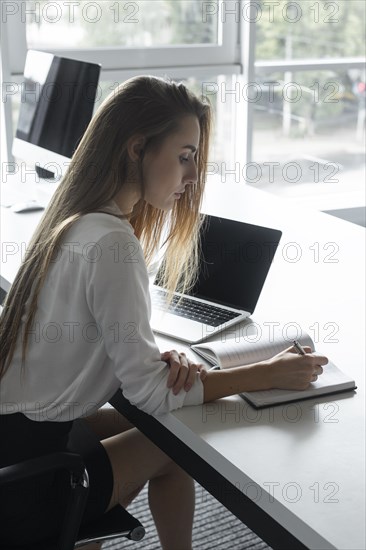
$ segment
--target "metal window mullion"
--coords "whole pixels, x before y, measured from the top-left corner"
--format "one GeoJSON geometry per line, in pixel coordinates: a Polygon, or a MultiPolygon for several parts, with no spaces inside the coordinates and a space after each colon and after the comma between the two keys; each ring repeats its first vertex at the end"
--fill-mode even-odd
{"type": "Polygon", "coordinates": [[[323,59],[315,60],[307,59],[284,61],[286,60],[270,61],[255,61],[255,69],[265,72],[284,71],[284,72],[289,71],[297,72],[301,71],[322,70],[336,69],[365,67],[366,59],[361,57],[359,58],[354,57],[350,58],[345,58],[323,59]]]}
{"type": "Polygon", "coordinates": [[[4,118],[1,131],[2,137],[4,140],[5,148],[3,145],[1,149],[5,152],[6,158],[2,159],[1,170],[5,163],[12,163],[14,160],[12,153],[13,126],[12,121],[12,106],[11,95],[7,93],[7,86],[13,83],[11,79],[9,64],[9,56],[7,36],[8,30],[5,24],[1,23],[2,45],[0,54],[1,64],[1,74],[2,96],[2,103],[1,107],[4,118]]]}
{"type": "Polygon", "coordinates": [[[244,166],[251,162],[252,158],[253,138],[253,117],[254,109],[253,102],[247,101],[243,96],[243,85],[254,82],[255,74],[255,51],[256,37],[254,3],[250,0],[250,11],[248,17],[240,19],[240,58],[242,66],[242,75],[239,79],[240,91],[240,100],[237,104],[236,122],[237,128],[235,143],[235,159],[240,162],[242,158],[244,166]],[[243,129],[241,132],[240,125],[243,120],[243,129]],[[246,146],[243,152],[243,142],[246,146]]]}
{"type": "Polygon", "coordinates": [[[19,10],[15,15],[6,17],[2,22],[2,26],[7,28],[7,34],[3,30],[2,47],[5,47],[5,39],[8,49],[8,56],[9,68],[11,73],[23,73],[27,51],[26,30],[26,23],[25,18],[22,17],[20,8],[19,10]]]}

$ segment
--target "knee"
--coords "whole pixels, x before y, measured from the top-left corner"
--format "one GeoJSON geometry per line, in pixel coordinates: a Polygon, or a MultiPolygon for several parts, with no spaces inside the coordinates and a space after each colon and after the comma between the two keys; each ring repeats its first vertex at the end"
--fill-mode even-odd
{"type": "Polygon", "coordinates": [[[190,478],[191,476],[183,469],[176,463],[172,460],[170,460],[166,466],[164,473],[165,474],[181,477],[186,477],[190,478]]]}

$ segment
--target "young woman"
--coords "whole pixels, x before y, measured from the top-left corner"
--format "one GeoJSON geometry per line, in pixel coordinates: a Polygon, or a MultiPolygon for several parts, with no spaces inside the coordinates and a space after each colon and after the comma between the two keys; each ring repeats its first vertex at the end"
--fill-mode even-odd
{"type": "MultiPolygon", "coordinates": [[[[126,507],[149,480],[149,502],[163,548],[167,550],[190,550],[194,509],[194,488],[192,479],[114,409],[100,408],[121,388],[130,402],[148,413],[160,414],[185,405],[198,404],[240,392],[271,388],[302,389],[318,377],[328,360],[323,356],[299,355],[291,348],[267,361],[231,370],[208,372],[174,349],[160,353],[149,325],[150,307],[147,270],[165,234],[166,255],[164,279],[168,289],[188,290],[194,279],[197,267],[199,216],[204,187],[211,121],[210,106],[187,90],[184,85],[153,77],[136,77],[124,83],[107,98],[92,120],[74,155],[67,173],[57,190],[33,236],[25,257],[6,299],[1,318],[2,349],[0,395],[0,436],[2,441],[0,465],[15,463],[30,457],[65,449],[83,454],[89,474],[91,489],[83,521],[89,521],[119,503],[126,507]]],[[[36,541],[56,531],[62,514],[60,500],[52,496],[59,483],[58,476],[44,476],[37,484],[37,489],[23,486],[17,498],[9,499],[2,516],[11,543],[36,541]]]]}

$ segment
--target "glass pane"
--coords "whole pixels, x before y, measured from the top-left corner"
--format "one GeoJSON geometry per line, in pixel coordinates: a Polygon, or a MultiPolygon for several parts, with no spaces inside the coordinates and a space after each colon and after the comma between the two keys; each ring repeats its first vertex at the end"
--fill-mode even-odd
{"type": "Polygon", "coordinates": [[[96,2],[81,0],[77,2],[67,2],[29,1],[23,4],[25,12],[28,48],[60,48],[65,49],[109,47],[153,47],[183,44],[218,44],[218,15],[217,2],[205,2],[201,0],[159,0],[115,1],[107,0],[96,2]]]}
{"type": "Polygon", "coordinates": [[[298,196],[307,190],[320,193],[327,189],[331,192],[344,185],[344,190],[351,191],[356,186],[364,186],[365,157],[364,153],[366,78],[365,71],[361,69],[338,70],[332,71],[314,71],[290,73],[277,72],[270,74],[258,73],[256,77],[257,88],[257,100],[254,107],[253,166],[246,171],[248,183],[264,190],[291,196],[298,196]]]}
{"type": "Polygon", "coordinates": [[[256,47],[256,60],[283,60],[305,58],[326,58],[350,56],[365,56],[365,16],[366,2],[362,0],[345,0],[329,1],[325,0],[288,2],[284,0],[278,0],[274,2],[265,2],[261,5],[257,2],[257,8],[255,13],[257,42],[256,47]]]}

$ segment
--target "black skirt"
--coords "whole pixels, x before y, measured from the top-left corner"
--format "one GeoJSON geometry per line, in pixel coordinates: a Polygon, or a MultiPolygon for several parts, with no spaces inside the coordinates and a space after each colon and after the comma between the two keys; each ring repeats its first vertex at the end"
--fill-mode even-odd
{"type": "MultiPolygon", "coordinates": [[[[96,435],[84,420],[80,419],[67,422],[37,422],[29,419],[21,413],[0,415],[0,467],[18,463],[24,460],[55,452],[64,451],[77,453],[82,456],[89,475],[90,488],[86,508],[82,522],[85,523],[101,516],[109,504],[113,489],[113,473],[107,453],[96,435]]],[[[0,549],[4,543],[11,545],[31,543],[57,535],[60,531],[68,497],[68,472],[57,472],[40,476],[30,481],[25,481],[0,489],[0,516],[2,526],[0,530],[0,549]]]]}

